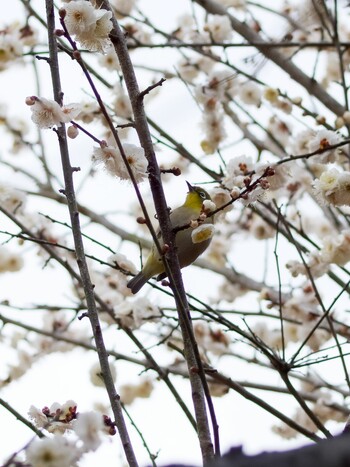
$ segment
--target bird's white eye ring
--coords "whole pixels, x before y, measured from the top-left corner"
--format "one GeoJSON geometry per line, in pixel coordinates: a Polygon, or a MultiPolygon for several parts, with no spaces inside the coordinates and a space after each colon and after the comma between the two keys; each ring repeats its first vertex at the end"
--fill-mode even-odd
{"type": "Polygon", "coordinates": [[[204,192],[200,192],[200,197],[204,199],[206,198],[206,196],[204,192]]]}

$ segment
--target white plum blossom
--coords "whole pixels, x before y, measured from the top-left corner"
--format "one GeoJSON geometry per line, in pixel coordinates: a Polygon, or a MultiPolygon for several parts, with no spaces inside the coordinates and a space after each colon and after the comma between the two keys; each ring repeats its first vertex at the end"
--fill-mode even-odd
{"type": "Polygon", "coordinates": [[[43,97],[31,96],[26,98],[26,104],[29,106],[32,113],[31,119],[39,128],[44,129],[50,128],[54,126],[61,126],[62,123],[67,123],[74,119],[79,113],[81,109],[79,104],[75,104],[73,103],[65,105],[61,107],[57,102],[43,97]]]}
{"type": "Polygon", "coordinates": [[[114,307],[114,311],[117,318],[121,321],[123,325],[130,327],[132,329],[138,329],[144,324],[148,322],[157,322],[161,318],[161,314],[159,308],[155,305],[151,303],[151,301],[144,297],[141,297],[134,301],[126,301],[114,307]]]}
{"type": "Polygon", "coordinates": [[[223,185],[227,188],[231,190],[235,187],[244,188],[244,179],[256,169],[256,165],[254,165],[252,159],[249,157],[244,156],[240,156],[229,160],[226,167],[226,174],[222,181],[223,185]]]}
{"type": "Polygon", "coordinates": [[[306,344],[311,350],[315,351],[319,350],[322,345],[330,339],[331,335],[330,333],[323,329],[317,328],[319,329],[313,329],[317,323],[315,316],[312,320],[305,322],[304,321],[302,326],[298,326],[297,330],[298,336],[298,341],[303,342],[306,338],[307,340],[306,344]]]}
{"type": "MultiPolygon", "coordinates": [[[[225,265],[227,259],[227,255],[229,251],[229,246],[227,240],[222,236],[217,233],[213,238],[207,251],[206,257],[214,264],[221,266],[225,265]]],[[[221,294],[218,295],[221,297],[221,294]]]]}
{"type": "Polygon", "coordinates": [[[113,0],[110,2],[112,7],[116,10],[117,16],[118,19],[122,18],[125,16],[129,16],[136,4],[136,0],[113,0]]]}
{"type": "Polygon", "coordinates": [[[350,172],[345,171],[341,172],[336,168],[334,167],[330,169],[323,171],[320,177],[314,181],[313,185],[315,194],[318,200],[323,204],[330,204],[335,206],[350,205],[350,172]]]}
{"type": "Polygon", "coordinates": [[[288,299],[283,305],[282,311],[285,318],[300,320],[302,322],[310,320],[310,316],[314,320],[319,314],[319,304],[316,297],[311,288],[308,288],[301,291],[296,291],[291,298],[288,299]]]}
{"type": "Polygon", "coordinates": [[[224,115],[222,111],[221,106],[215,106],[214,110],[209,108],[204,113],[203,118],[202,125],[206,138],[201,141],[201,148],[206,154],[210,154],[214,153],[226,136],[226,133],[224,125],[224,115]]]}
{"type": "Polygon", "coordinates": [[[81,120],[85,123],[90,123],[96,118],[101,116],[101,110],[97,102],[93,101],[89,102],[84,102],[80,104],[80,111],[76,117],[77,120],[81,120]]]}
{"type": "Polygon", "coordinates": [[[142,379],[139,384],[126,384],[121,386],[120,391],[120,397],[123,404],[129,405],[133,403],[136,398],[149,398],[153,390],[153,382],[149,379],[142,379]]]}
{"type": "Polygon", "coordinates": [[[210,42],[210,38],[208,33],[204,31],[205,32],[199,32],[195,22],[193,18],[190,14],[181,14],[177,19],[177,29],[175,33],[176,37],[181,40],[187,42],[187,41],[195,43],[196,41],[205,42],[210,42]]]}
{"type": "Polygon", "coordinates": [[[275,104],[275,107],[280,110],[286,114],[291,114],[293,107],[291,103],[286,99],[283,99],[281,98],[277,100],[275,104]]]}
{"type": "Polygon", "coordinates": [[[20,378],[28,372],[31,367],[33,363],[33,356],[25,350],[17,350],[17,363],[12,364],[8,365],[7,375],[6,379],[0,379],[0,388],[5,386],[11,382],[16,380],[20,378]]]}
{"type": "MultiPolygon", "coordinates": [[[[101,387],[105,387],[105,385],[102,374],[100,364],[101,363],[97,362],[90,368],[89,376],[90,374],[90,380],[94,386],[101,387]]],[[[117,377],[117,372],[116,368],[114,364],[109,363],[109,366],[112,378],[114,382],[116,381],[117,377]]]]}
{"type": "Polygon", "coordinates": [[[12,154],[18,154],[27,147],[25,141],[25,137],[29,131],[28,121],[21,117],[13,115],[9,115],[6,108],[0,105],[0,119],[2,127],[6,127],[8,131],[13,137],[13,141],[12,146],[10,150],[12,154]]]}
{"type": "Polygon", "coordinates": [[[136,45],[140,43],[143,44],[152,44],[152,36],[149,30],[142,24],[135,22],[134,23],[130,23],[125,25],[124,28],[128,35],[127,37],[128,43],[128,45],[136,45]]]}
{"type": "Polygon", "coordinates": [[[136,274],[137,270],[134,264],[124,255],[120,253],[116,253],[112,255],[108,259],[110,263],[115,264],[120,268],[125,271],[132,273],[132,274],[136,274]]]}
{"type": "MultiPolygon", "coordinates": [[[[143,148],[132,144],[124,143],[123,147],[125,154],[127,160],[136,179],[136,182],[140,182],[147,176],[146,172],[147,168],[147,160],[143,148]]],[[[127,180],[130,179],[129,175],[124,163],[120,169],[119,177],[122,179],[127,180]]]]}
{"type": "MultiPolygon", "coordinates": [[[[336,421],[345,423],[348,416],[343,412],[335,409],[333,405],[335,401],[331,397],[330,393],[323,392],[316,387],[306,388],[306,390],[314,395],[319,396],[316,402],[310,408],[317,418],[324,424],[329,421],[335,422],[336,421]]],[[[314,433],[315,433],[319,430],[303,409],[298,408],[293,416],[293,420],[306,429],[314,433]]],[[[284,438],[287,439],[295,438],[298,434],[296,430],[285,424],[279,425],[272,428],[275,433],[284,438]]]]}
{"type": "Polygon", "coordinates": [[[320,252],[320,255],[323,261],[329,263],[334,263],[340,266],[343,266],[350,261],[350,230],[344,230],[341,234],[337,235],[328,236],[324,238],[323,242],[323,246],[320,252]]]}
{"type": "MultiPolygon", "coordinates": [[[[340,66],[339,55],[334,51],[329,51],[329,52],[326,56],[326,70],[324,78],[322,81],[325,86],[328,86],[330,82],[335,81],[339,81],[341,78],[341,70],[340,66]]],[[[345,64],[343,61],[343,65],[345,64]]]]}
{"type": "Polygon", "coordinates": [[[112,12],[104,9],[95,9],[90,2],[86,2],[85,0],[77,0],[66,4],[64,8],[65,14],[64,20],[69,34],[74,35],[76,40],[80,43],[81,47],[89,50],[103,53],[111,44],[108,36],[113,26],[111,20],[112,12]]]}
{"type": "Polygon", "coordinates": [[[114,72],[116,71],[120,71],[120,65],[118,57],[115,50],[114,46],[111,46],[106,49],[104,54],[99,56],[98,60],[99,64],[110,71],[114,72]]]}
{"type": "Polygon", "coordinates": [[[264,240],[270,238],[274,238],[276,234],[275,230],[266,222],[260,216],[256,215],[254,215],[251,220],[250,224],[249,225],[249,230],[253,237],[257,239],[258,240],[264,240]]]}
{"type": "Polygon", "coordinates": [[[72,467],[76,462],[80,458],[81,454],[73,442],[60,435],[56,435],[50,438],[37,439],[30,443],[29,447],[26,450],[26,461],[33,467],[72,467]]]}
{"type": "Polygon", "coordinates": [[[205,85],[200,85],[195,88],[195,96],[198,101],[208,107],[213,105],[213,98],[215,98],[214,103],[218,100],[224,102],[238,94],[241,83],[240,79],[227,70],[218,70],[214,69],[209,75],[205,85]]]}
{"type": "Polygon", "coordinates": [[[227,334],[218,328],[213,328],[206,323],[201,321],[194,323],[194,330],[195,336],[199,346],[205,351],[209,351],[216,355],[223,355],[228,351],[229,347],[231,341],[227,334]]]}
{"type": "Polygon", "coordinates": [[[180,29],[180,27],[184,30],[191,30],[195,25],[194,17],[190,14],[184,13],[186,14],[181,14],[177,19],[177,24],[180,29]]]}
{"type": "Polygon", "coordinates": [[[216,206],[217,208],[221,208],[222,206],[227,205],[224,209],[220,210],[216,215],[216,220],[220,217],[224,217],[228,211],[232,210],[232,204],[226,204],[232,201],[232,199],[229,191],[224,189],[220,187],[215,187],[214,189],[210,191],[210,195],[212,200],[216,206]]]}
{"type": "Polygon", "coordinates": [[[192,242],[195,244],[204,242],[212,238],[214,234],[215,230],[215,228],[213,224],[202,224],[195,228],[191,233],[192,242]]]}
{"type": "Polygon", "coordinates": [[[13,31],[10,27],[8,30],[1,31],[0,36],[0,71],[4,70],[13,62],[17,61],[22,55],[23,51],[23,47],[17,31],[13,31]]]}
{"type": "Polygon", "coordinates": [[[314,139],[315,135],[315,131],[314,131],[310,129],[307,129],[300,132],[293,136],[291,140],[292,144],[291,145],[290,150],[293,155],[300,155],[307,154],[310,152],[309,145],[310,140],[314,139]]]}
{"type": "MultiPolygon", "coordinates": [[[[218,295],[220,298],[220,300],[227,301],[233,303],[236,299],[245,295],[248,291],[249,290],[242,285],[237,283],[237,284],[228,281],[224,281],[224,283],[219,287],[219,291],[218,295]]],[[[225,264],[225,260],[223,263],[216,263],[220,266],[223,266],[225,264]]],[[[209,255],[210,260],[212,260],[212,256],[210,252],[209,253],[208,257],[209,255]]]]}
{"type": "Polygon", "coordinates": [[[321,277],[328,272],[329,268],[329,263],[320,252],[316,250],[308,254],[307,261],[306,260],[307,269],[304,264],[304,263],[299,261],[293,260],[288,261],[286,264],[287,269],[288,269],[293,277],[298,277],[296,276],[303,275],[309,278],[309,272],[314,279],[321,277]]]}
{"type": "Polygon", "coordinates": [[[280,151],[280,146],[276,143],[276,139],[279,144],[286,147],[289,142],[291,131],[289,124],[288,124],[280,118],[274,115],[268,121],[267,129],[270,134],[275,138],[271,139],[268,134],[266,139],[268,143],[273,149],[273,151],[279,154],[281,150],[280,151]]]}
{"type": "Polygon", "coordinates": [[[328,147],[340,143],[342,139],[339,133],[329,130],[323,129],[315,133],[309,140],[307,146],[309,154],[319,150],[324,150],[321,154],[313,157],[317,162],[324,163],[334,162],[335,158],[339,153],[339,149],[333,149],[327,150],[328,147]]]}
{"type": "Polygon", "coordinates": [[[60,105],[55,101],[50,100],[45,98],[39,98],[35,96],[31,96],[26,98],[26,103],[30,108],[32,112],[32,121],[40,127],[38,128],[50,128],[56,125],[60,126],[64,118],[60,105]]]}
{"type": "Polygon", "coordinates": [[[0,246],[0,274],[6,272],[16,272],[22,269],[24,262],[23,258],[21,255],[10,250],[4,246],[0,246]]]}
{"type": "Polygon", "coordinates": [[[230,39],[232,35],[232,28],[231,23],[228,17],[223,15],[212,15],[209,20],[204,26],[204,30],[209,32],[214,42],[223,42],[230,39]]]}
{"type": "Polygon", "coordinates": [[[27,413],[38,428],[45,428],[49,433],[62,434],[72,429],[72,423],[76,416],[77,404],[73,400],[69,400],[62,405],[56,402],[49,407],[45,407],[41,410],[32,405],[27,413]]]}
{"type": "MultiPolygon", "coordinates": [[[[214,67],[215,63],[210,57],[202,56],[196,56],[194,57],[188,57],[180,59],[177,65],[177,69],[182,78],[191,83],[202,71],[206,75],[210,73],[214,67]]],[[[200,95],[203,90],[203,86],[196,87],[196,93],[200,95]]]]}
{"type": "Polygon", "coordinates": [[[85,48],[92,52],[96,51],[97,52],[104,53],[106,49],[110,48],[110,43],[109,34],[113,26],[111,21],[112,12],[106,10],[100,9],[98,12],[96,22],[93,31],[76,37],[79,41],[82,48],[85,48]]]}
{"type": "Polygon", "coordinates": [[[292,323],[288,322],[284,324],[284,338],[286,345],[290,342],[298,342],[299,340],[298,331],[299,325],[292,323]]]}
{"type": "MultiPolygon", "coordinates": [[[[92,278],[96,291],[99,295],[111,308],[120,303],[126,298],[124,297],[131,294],[130,290],[126,286],[127,279],[126,275],[119,271],[110,267],[109,267],[102,271],[92,270],[92,278]]],[[[115,323],[115,319],[108,312],[101,312],[101,318],[110,324],[115,323]]]]}
{"type": "Polygon", "coordinates": [[[224,384],[209,382],[208,385],[209,391],[211,396],[214,397],[222,397],[228,393],[230,389],[229,388],[229,387],[224,384]]]}
{"type": "MultiPolygon", "coordinates": [[[[109,174],[116,176],[123,180],[130,180],[130,177],[123,159],[118,148],[111,146],[103,146],[99,148],[95,147],[93,153],[92,158],[95,163],[102,163],[109,174]]],[[[143,148],[131,144],[125,143],[123,146],[124,153],[137,183],[141,182],[146,177],[147,161],[145,157],[143,148]]]]}
{"type": "Polygon", "coordinates": [[[0,205],[5,209],[11,212],[11,213],[22,214],[24,213],[24,209],[26,205],[26,195],[22,192],[9,186],[4,184],[0,184],[0,205]]]}
{"type": "Polygon", "coordinates": [[[252,81],[248,81],[240,86],[238,94],[240,99],[246,104],[249,105],[254,105],[258,107],[261,105],[262,92],[260,88],[256,83],[252,81]]]}
{"type": "Polygon", "coordinates": [[[177,64],[177,68],[179,75],[180,73],[181,78],[188,82],[192,82],[199,74],[200,71],[195,61],[190,60],[186,58],[182,58],[177,64]]]}
{"type": "Polygon", "coordinates": [[[274,164],[267,163],[263,164],[258,164],[255,170],[258,176],[261,176],[265,173],[267,173],[266,178],[268,185],[269,190],[274,191],[281,189],[286,187],[289,179],[292,181],[293,180],[290,175],[291,168],[293,167],[291,163],[281,164],[274,164]]]}
{"type": "MultiPolygon", "coordinates": [[[[83,327],[72,324],[66,313],[62,311],[53,313],[47,311],[43,316],[43,320],[42,329],[49,333],[54,333],[58,335],[63,335],[67,338],[78,339],[82,341],[88,341],[88,338],[83,327]]],[[[42,335],[37,338],[35,342],[35,347],[38,353],[44,355],[53,352],[66,352],[71,350],[75,345],[59,340],[53,339],[48,336],[42,335]]],[[[39,223],[37,230],[41,232],[39,223]]],[[[72,405],[72,400],[68,402],[72,405]]],[[[45,235],[49,235],[48,231],[45,235]]]]}
{"type": "Polygon", "coordinates": [[[48,422],[47,416],[43,413],[44,412],[33,405],[31,405],[28,411],[28,415],[30,419],[35,425],[38,428],[47,428],[48,422]]]}
{"type": "Polygon", "coordinates": [[[95,451],[100,445],[102,441],[101,438],[101,433],[104,427],[103,422],[102,414],[92,411],[80,413],[75,421],[74,426],[74,430],[76,434],[83,443],[83,448],[82,448],[85,452],[90,451],[95,451]]]}
{"type": "Polygon", "coordinates": [[[204,132],[205,137],[201,143],[201,147],[206,154],[211,154],[215,152],[221,143],[226,138],[227,134],[225,128],[225,117],[221,103],[227,101],[229,97],[234,97],[238,88],[238,80],[233,78],[232,73],[225,71],[213,71],[209,76],[206,85],[199,85],[195,87],[195,96],[197,100],[203,107],[203,113],[201,125],[204,132]]]}
{"type": "Polygon", "coordinates": [[[11,65],[17,63],[25,63],[21,60],[23,53],[23,47],[33,47],[37,42],[37,31],[28,24],[24,26],[18,21],[16,21],[3,27],[0,31],[0,71],[4,71],[11,65]]]}
{"type": "Polygon", "coordinates": [[[197,56],[196,59],[196,64],[200,70],[204,72],[206,74],[210,73],[213,69],[215,65],[215,61],[212,58],[204,56],[197,56]]]}
{"type": "Polygon", "coordinates": [[[32,47],[37,45],[38,41],[38,30],[34,28],[28,24],[25,25],[25,26],[19,29],[19,35],[22,45],[28,47],[32,47]]]}
{"type": "Polygon", "coordinates": [[[275,105],[278,101],[279,96],[280,94],[278,89],[269,87],[266,87],[263,92],[263,98],[267,101],[273,105],[275,105]]]}
{"type": "Polygon", "coordinates": [[[220,187],[215,187],[210,193],[211,198],[216,206],[220,207],[226,204],[231,201],[231,197],[229,191],[224,189],[220,187]]]}
{"type": "Polygon", "coordinates": [[[85,34],[91,27],[96,21],[95,10],[91,3],[81,0],[68,2],[64,7],[65,13],[64,20],[69,34],[74,35],[78,35],[85,34]]]}
{"type": "Polygon", "coordinates": [[[209,213],[215,211],[217,209],[216,205],[213,201],[209,200],[205,200],[202,205],[202,208],[205,213],[209,213]]]}
{"type": "Polygon", "coordinates": [[[120,117],[127,119],[130,119],[132,115],[132,109],[131,105],[130,100],[123,87],[118,83],[114,86],[113,90],[115,98],[114,99],[114,109],[117,116],[120,117]]]}
{"type": "Polygon", "coordinates": [[[268,346],[274,349],[282,349],[282,337],[280,329],[272,329],[267,326],[266,322],[262,321],[259,321],[252,326],[252,330],[256,336],[260,339],[268,346]]]}

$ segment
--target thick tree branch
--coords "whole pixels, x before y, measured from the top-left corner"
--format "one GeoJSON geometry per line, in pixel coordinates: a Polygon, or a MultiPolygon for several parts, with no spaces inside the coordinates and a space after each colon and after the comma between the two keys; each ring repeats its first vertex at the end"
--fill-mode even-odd
{"type": "MultiPolygon", "coordinates": [[[[116,19],[112,17],[113,27],[110,37],[117,53],[128,91],[134,115],[135,127],[141,145],[144,149],[148,164],[149,181],[164,243],[168,245],[169,249],[164,260],[165,267],[174,295],[179,315],[179,319],[183,335],[186,359],[188,366],[192,390],[192,394],[197,423],[199,440],[204,463],[208,462],[214,454],[208,422],[205,403],[205,394],[210,408],[211,401],[204,373],[202,368],[198,350],[195,341],[189,315],[189,310],[186,295],[183,284],[175,244],[175,236],[171,224],[167,205],[162,185],[159,167],[156,158],[144,108],[143,99],[139,89],[136,77],[127,47],[125,36],[116,19]],[[193,370],[198,367],[198,372],[193,370]]],[[[215,420],[215,413],[211,410],[213,429],[216,441],[216,450],[219,450],[217,431],[217,424],[215,420]]],[[[111,10],[108,1],[99,0],[97,3],[99,7],[111,10]]]]}

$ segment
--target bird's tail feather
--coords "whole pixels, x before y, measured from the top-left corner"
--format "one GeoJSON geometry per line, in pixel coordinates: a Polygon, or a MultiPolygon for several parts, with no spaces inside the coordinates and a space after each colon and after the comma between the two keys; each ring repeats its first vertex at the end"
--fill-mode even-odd
{"type": "Polygon", "coordinates": [[[127,283],[127,287],[131,289],[132,293],[135,294],[142,288],[147,281],[148,280],[145,276],[142,271],[141,271],[127,283]]]}

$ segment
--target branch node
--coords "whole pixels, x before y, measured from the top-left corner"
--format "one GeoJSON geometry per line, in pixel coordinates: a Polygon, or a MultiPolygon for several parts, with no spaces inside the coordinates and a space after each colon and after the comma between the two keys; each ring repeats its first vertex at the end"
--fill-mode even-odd
{"type": "Polygon", "coordinates": [[[163,174],[170,173],[174,175],[175,176],[180,176],[181,174],[181,169],[177,167],[173,166],[175,167],[168,169],[162,169],[159,171],[163,174]]]}
{"type": "Polygon", "coordinates": [[[162,86],[162,85],[166,80],[165,78],[161,78],[160,80],[152,85],[148,86],[145,90],[139,93],[138,98],[139,100],[143,100],[145,96],[146,95],[150,93],[151,91],[157,87],[162,86]]]}
{"type": "Polygon", "coordinates": [[[163,249],[162,247],[162,252],[164,255],[169,251],[170,247],[168,244],[164,244],[163,249]]]}
{"type": "Polygon", "coordinates": [[[42,60],[48,63],[49,65],[50,63],[50,59],[47,57],[37,55],[34,57],[38,60],[42,60]]]}
{"type": "Polygon", "coordinates": [[[82,313],[79,317],[78,315],[78,320],[81,320],[87,317],[88,317],[88,312],[86,312],[82,313]]]}
{"type": "Polygon", "coordinates": [[[129,122],[131,123],[121,124],[117,125],[116,128],[117,129],[131,128],[135,128],[135,126],[134,122],[129,122]]]}
{"type": "Polygon", "coordinates": [[[80,51],[76,50],[74,50],[72,54],[72,58],[78,61],[82,60],[81,59],[81,56],[80,51]]]}

